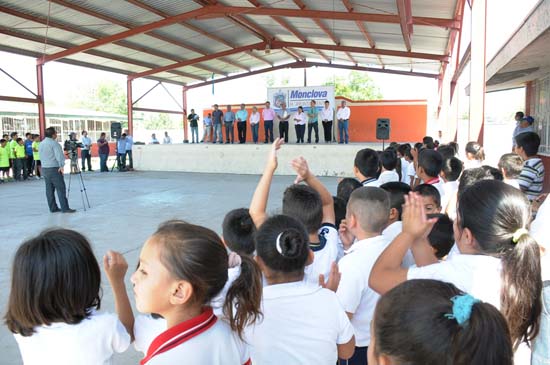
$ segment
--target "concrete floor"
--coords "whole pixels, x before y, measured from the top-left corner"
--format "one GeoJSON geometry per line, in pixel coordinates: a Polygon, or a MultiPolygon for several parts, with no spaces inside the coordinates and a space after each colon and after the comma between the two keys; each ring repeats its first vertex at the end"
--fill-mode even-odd
{"type": "MultiPolygon", "coordinates": [[[[0,184],[0,198],[4,207],[0,225],[3,238],[0,245],[0,257],[6,258],[0,262],[0,291],[5,294],[0,296],[0,311],[4,315],[9,291],[11,262],[16,249],[22,241],[48,227],[57,226],[78,230],[89,238],[99,261],[108,248],[124,253],[130,268],[135,267],[141,246],[161,222],[175,218],[206,226],[221,233],[221,224],[225,213],[234,208],[247,207],[259,177],[254,175],[233,175],[166,172],[147,172],[107,173],[90,172],[82,174],[92,209],[84,212],[79,187],[75,186],[69,196],[70,206],[78,210],[75,214],[50,214],[46,204],[43,181],[34,180],[17,183],[0,184]]],[[[0,364],[22,364],[16,342],[3,323],[0,327],[0,364]]],[[[280,208],[282,191],[294,181],[292,176],[275,176],[268,211],[275,212],[280,208]]],[[[115,357],[115,364],[137,364],[141,355],[131,348],[127,352],[115,357]]],[[[103,276],[103,310],[114,312],[113,297],[107,281],[103,276]]],[[[337,178],[321,178],[329,189],[335,195],[337,178]]],[[[127,273],[127,285],[132,303],[129,277],[127,273]]],[[[70,176],[64,175],[67,183],[70,176]]]]}

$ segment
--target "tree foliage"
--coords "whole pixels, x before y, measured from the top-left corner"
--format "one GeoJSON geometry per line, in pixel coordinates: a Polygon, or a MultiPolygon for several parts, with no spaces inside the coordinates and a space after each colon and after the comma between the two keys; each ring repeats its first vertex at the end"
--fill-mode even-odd
{"type": "Polygon", "coordinates": [[[172,118],[167,114],[152,114],[148,113],[146,117],[145,117],[143,121],[143,125],[144,129],[149,130],[174,129],[180,128],[182,124],[181,120],[177,121],[173,118],[172,118]]]}
{"type": "Polygon", "coordinates": [[[110,113],[121,114],[127,114],[127,109],[126,90],[116,82],[104,80],[86,90],[80,94],[75,96],[74,102],[72,103],[74,107],[110,113]]]}
{"type": "Polygon", "coordinates": [[[335,96],[342,96],[354,100],[378,100],[383,98],[382,92],[366,72],[355,71],[351,71],[347,78],[339,76],[326,81],[323,85],[330,86],[334,86],[335,90],[335,96]]]}

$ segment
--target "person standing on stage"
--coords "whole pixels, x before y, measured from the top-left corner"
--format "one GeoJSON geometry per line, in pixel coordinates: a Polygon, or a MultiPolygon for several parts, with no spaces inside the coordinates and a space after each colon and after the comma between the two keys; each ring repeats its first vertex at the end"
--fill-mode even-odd
{"type": "Polygon", "coordinates": [[[126,129],[122,132],[126,134],[126,143],[125,156],[125,160],[128,161],[127,168],[129,170],[133,170],[133,157],[132,153],[133,143],[133,138],[129,133],[129,131],[130,130],[126,129]]]}
{"type": "Polygon", "coordinates": [[[218,104],[214,104],[214,111],[212,112],[213,128],[213,132],[214,134],[213,139],[213,143],[219,142],[221,144],[223,143],[222,130],[222,119],[224,114],[223,113],[219,108],[218,104]]]}
{"type": "Polygon", "coordinates": [[[226,135],[226,139],[225,144],[234,143],[234,128],[235,114],[232,110],[230,105],[227,105],[227,110],[224,116],[224,123],[226,135]]]}
{"type": "Polygon", "coordinates": [[[346,106],[346,101],[342,99],[341,106],[338,110],[337,115],[339,134],[339,144],[343,143],[348,144],[349,140],[349,128],[350,108],[346,106]]]}
{"type": "Polygon", "coordinates": [[[253,141],[256,145],[258,142],[258,134],[260,118],[260,114],[258,111],[256,106],[252,107],[252,112],[250,116],[250,122],[252,133],[253,139],[253,141]]]}
{"type": "Polygon", "coordinates": [[[307,115],[308,117],[308,138],[307,142],[311,144],[311,138],[312,130],[314,130],[315,134],[315,143],[319,142],[318,120],[318,111],[316,108],[316,102],[315,100],[311,100],[310,105],[310,109],[307,115]]]}
{"type": "Polygon", "coordinates": [[[273,121],[275,118],[275,114],[274,110],[270,107],[270,102],[266,100],[265,107],[262,112],[262,116],[264,120],[264,125],[265,139],[264,143],[267,144],[268,142],[272,143],[274,141],[273,132],[273,121]]]}
{"type": "Polygon", "coordinates": [[[304,143],[305,126],[307,117],[303,111],[303,110],[302,106],[299,106],[296,114],[294,115],[295,129],[297,137],[297,143],[304,143]]]}
{"type": "Polygon", "coordinates": [[[88,167],[88,171],[92,172],[93,171],[91,167],[91,150],[92,140],[88,137],[88,133],[84,130],[81,134],[82,134],[81,142],[83,147],[81,149],[81,157],[82,171],[86,171],[85,163],[87,162],[88,167]]]}
{"type": "Polygon", "coordinates": [[[211,113],[208,113],[206,117],[203,120],[203,130],[204,128],[203,136],[201,142],[202,143],[207,143],[211,141],[211,134],[212,122],[211,113]]]}
{"type": "Polygon", "coordinates": [[[187,118],[190,123],[190,127],[192,136],[192,142],[190,143],[199,143],[198,132],[198,124],[199,116],[195,113],[194,109],[191,109],[191,113],[189,114],[187,118]]]}
{"type": "MultiPolygon", "coordinates": [[[[99,158],[100,158],[100,172],[108,172],[107,161],[109,155],[110,149],[108,141],[106,139],[106,132],[101,132],[100,137],[97,141],[99,158]]],[[[157,143],[158,145],[158,140],[157,143]]]]}
{"type": "Polygon", "coordinates": [[[247,126],[248,112],[245,108],[245,104],[241,104],[240,109],[236,114],[238,133],[239,144],[244,144],[246,141],[246,134],[247,126]]]}
{"type": "Polygon", "coordinates": [[[53,127],[50,127],[45,130],[45,137],[38,147],[41,161],[42,171],[45,180],[46,190],[46,196],[49,209],[52,214],[60,211],[64,213],[74,213],[76,210],[69,208],[68,201],[66,195],[66,188],[63,174],[64,172],[65,158],[63,150],[57,140],[57,133],[53,127]],[[57,206],[54,194],[56,190],[61,209],[57,206]]]}
{"type": "MultiPolygon", "coordinates": [[[[163,144],[172,144],[172,140],[170,136],[169,136],[167,131],[165,131],[165,136],[163,140],[163,144]]],[[[119,153],[121,152],[119,151],[118,151],[119,153]]]]}
{"type": "Polygon", "coordinates": [[[279,135],[282,140],[284,137],[284,142],[288,144],[288,140],[289,122],[290,114],[286,108],[286,104],[284,101],[281,105],[281,109],[277,114],[279,121],[279,135]]]}
{"type": "Polygon", "coordinates": [[[324,107],[321,112],[321,116],[323,127],[324,135],[324,139],[326,143],[331,143],[332,141],[332,127],[333,123],[334,111],[332,107],[330,107],[330,103],[328,100],[324,102],[324,107]]]}

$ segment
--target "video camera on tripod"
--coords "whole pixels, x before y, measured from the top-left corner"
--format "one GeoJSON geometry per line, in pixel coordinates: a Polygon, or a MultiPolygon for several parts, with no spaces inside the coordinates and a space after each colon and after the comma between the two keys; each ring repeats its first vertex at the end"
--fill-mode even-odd
{"type": "Polygon", "coordinates": [[[64,151],[66,151],[68,156],[71,160],[76,160],[78,156],[78,148],[83,148],[83,144],[76,139],[76,133],[72,132],[69,136],[69,139],[64,142],[64,151]]]}

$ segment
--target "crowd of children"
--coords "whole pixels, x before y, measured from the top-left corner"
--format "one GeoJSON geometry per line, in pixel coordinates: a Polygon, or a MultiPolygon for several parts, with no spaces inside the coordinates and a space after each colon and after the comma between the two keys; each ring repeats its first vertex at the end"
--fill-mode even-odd
{"type": "Polygon", "coordinates": [[[41,178],[40,159],[38,149],[40,142],[40,137],[36,134],[26,133],[25,139],[19,137],[17,131],[10,134],[4,134],[0,140],[0,183],[11,181],[22,181],[33,177],[37,179],[41,178]]]}
{"type": "Polygon", "coordinates": [[[22,244],[15,255],[6,324],[16,338],[25,364],[109,364],[114,353],[124,351],[132,344],[144,354],[140,364],[239,364],[502,365],[537,365],[550,363],[550,260],[547,225],[550,206],[542,192],[544,169],[537,155],[540,139],[531,132],[516,136],[515,154],[505,154],[496,167],[484,165],[483,147],[476,143],[466,145],[463,163],[456,144],[439,145],[429,137],[414,146],[392,144],[386,151],[359,150],[352,166],[357,179],[345,178],[339,182],[335,198],[311,170],[302,156],[291,161],[297,180],[284,191],[280,214],[268,216],[266,209],[283,139],[275,140],[248,209],[244,208],[229,211],[223,222],[223,239],[210,229],[177,220],[163,223],[143,244],[136,270],[131,276],[136,307],[141,314],[134,316],[123,282],[128,266],[122,255],[109,250],[102,262],[114,294],[117,315],[101,314],[100,268],[85,237],[67,229],[47,230],[22,244]]]}

